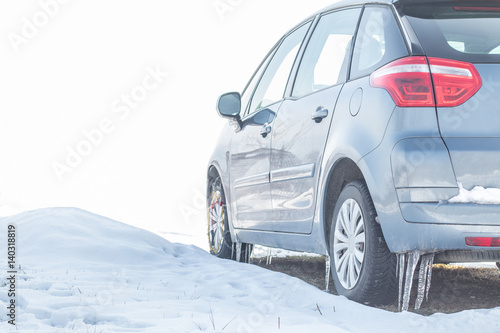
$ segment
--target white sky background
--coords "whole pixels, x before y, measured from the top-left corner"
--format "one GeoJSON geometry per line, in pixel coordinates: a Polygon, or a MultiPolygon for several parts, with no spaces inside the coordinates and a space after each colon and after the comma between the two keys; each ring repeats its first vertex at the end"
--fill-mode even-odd
{"type": "Polygon", "coordinates": [[[225,121],[217,116],[214,106],[217,96],[226,91],[241,90],[267,52],[285,32],[307,16],[332,2],[327,0],[298,1],[280,0],[204,0],[182,1],[154,0],[73,0],[11,1],[1,0],[0,8],[0,214],[6,215],[30,209],[61,206],[77,207],[153,231],[204,232],[205,222],[203,197],[207,161],[225,121]],[[113,123],[112,131],[104,135],[76,167],[65,173],[60,181],[53,169],[54,161],[66,165],[67,147],[75,150],[86,139],[82,131],[94,131],[105,118],[113,123]],[[122,104],[115,103],[141,85],[148,73],[146,68],[158,69],[169,74],[158,87],[148,92],[143,101],[126,116],[122,104]],[[49,4],[52,16],[45,23],[41,3],[49,4]],[[23,39],[17,53],[11,41],[13,34],[23,39]],[[224,4],[232,9],[221,14],[216,11],[214,4],[224,4]],[[27,22],[40,26],[34,31],[26,28],[27,22]],[[122,107],[120,113],[113,113],[113,106],[122,107]]]}

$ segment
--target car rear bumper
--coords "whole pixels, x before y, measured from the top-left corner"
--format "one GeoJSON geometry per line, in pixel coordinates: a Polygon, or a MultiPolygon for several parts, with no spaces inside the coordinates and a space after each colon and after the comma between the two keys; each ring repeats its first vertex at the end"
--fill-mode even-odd
{"type": "Polygon", "coordinates": [[[500,247],[483,247],[467,246],[465,239],[468,237],[500,237],[500,226],[444,224],[409,223],[404,221],[400,224],[401,227],[399,232],[390,232],[385,234],[386,241],[392,252],[397,252],[402,253],[415,250],[427,252],[440,252],[448,250],[490,251],[495,250],[500,251],[500,247]]]}
{"type": "Polygon", "coordinates": [[[401,212],[403,217],[406,222],[417,223],[446,224],[474,225],[489,226],[496,226],[500,227],[500,205],[461,204],[418,203],[400,203],[401,212]]]}

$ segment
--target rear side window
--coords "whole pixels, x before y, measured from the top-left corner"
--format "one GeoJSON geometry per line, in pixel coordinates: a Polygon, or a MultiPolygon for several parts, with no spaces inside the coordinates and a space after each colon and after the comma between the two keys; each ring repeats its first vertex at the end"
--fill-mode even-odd
{"type": "Polygon", "coordinates": [[[368,7],[364,10],[354,48],[350,78],[354,79],[369,75],[375,70],[392,61],[408,55],[407,49],[394,15],[390,7],[386,6],[376,6],[372,7],[368,7]]]}
{"type": "Polygon", "coordinates": [[[300,97],[325,88],[334,85],[345,82],[352,44],[353,37],[357,26],[361,9],[355,8],[330,13],[322,16],[308,44],[299,68],[292,94],[293,97],[300,97]]]}
{"type": "Polygon", "coordinates": [[[471,3],[461,1],[430,4],[425,6],[411,5],[403,5],[400,12],[407,17],[421,44],[427,56],[445,58],[471,62],[500,62],[500,8],[498,3],[471,3]]]}

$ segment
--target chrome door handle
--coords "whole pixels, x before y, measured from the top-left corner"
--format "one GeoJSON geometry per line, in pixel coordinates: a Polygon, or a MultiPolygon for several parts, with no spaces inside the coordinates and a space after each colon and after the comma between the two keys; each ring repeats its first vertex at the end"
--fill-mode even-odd
{"type": "Polygon", "coordinates": [[[271,133],[272,127],[267,123],[266,122],[260,131],[260,135],[264,138],[266,138],[269,133],[271,133]]]}
{"type": "Polygon", "coordinates": [[[327,117],[328,115],[328,110],[321,106],[319,107],[318,107],[316,111],[311,115],[311,119],[315,121],[316,123],[320,123],[322,120],[322,119],[327,117]]]}

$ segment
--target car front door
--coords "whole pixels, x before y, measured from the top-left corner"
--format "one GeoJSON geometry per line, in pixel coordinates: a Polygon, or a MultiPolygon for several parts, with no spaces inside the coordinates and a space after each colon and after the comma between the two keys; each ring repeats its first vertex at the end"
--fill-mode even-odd
{"type": "Polygon", "coordinates": [[[242,97],[242,119],[237,132],[234,136],[231,144],[230,167],[231,201],[233,205],[232,218],[234,227],[257,230],[272,230],[273,216],[270,189],[270,174],[271,136],[276,115],[282,103],[288,80],[299,50],[311,24],[308,22],[299,27],[286,36],[270,56],[270,60],[262,65],[262,70],[258,71],[252,80],[257,82],[254,89],[249,85],[242,97]]]}
{"type": "Polygon", "coordinates": [[[288,98],[282,104],[273,125],[270,173],[271,190],[274,226],[274,231],[300,233],[311,233],[321,161],[338,97],[347,75],[354,35],[362,8],[351,8],[325,14],[321,16],[304,53],[288,98]]]}

